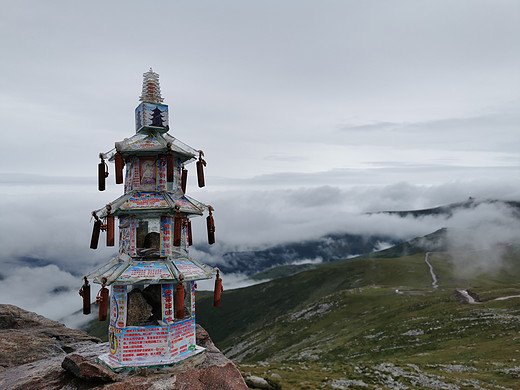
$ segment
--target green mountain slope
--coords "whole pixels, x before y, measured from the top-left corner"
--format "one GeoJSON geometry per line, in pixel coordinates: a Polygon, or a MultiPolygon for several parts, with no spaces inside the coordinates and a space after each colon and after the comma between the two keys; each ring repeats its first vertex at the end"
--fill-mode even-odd
{"type": "Polygon", "coordinates": [[[223,293],[221,309],[211,308],[211,296],[200,295],[197,310],[198,322],[208,330],[216,344],[235,360],[241,362],[242,370],[266,377],[275,374],[283,388],[451,388],[515,388],[516,378],[520,373],[516,360],[520,346],[517,340],[520,327],[520,298],[488,301],[472,305],[466,303],[456,288],[468,288],[483,299],[520,294],[520,255],[512,251],[502,259],[502,268],[484,273],[462,275],[454,260],[457,255],[432,254],[429,259],[439,280],[439,289],[432,288],[432,277],[424,259],[424,253],[402,258],[369,258],[323,265],[315,269],[266,283],[223,293]]]}

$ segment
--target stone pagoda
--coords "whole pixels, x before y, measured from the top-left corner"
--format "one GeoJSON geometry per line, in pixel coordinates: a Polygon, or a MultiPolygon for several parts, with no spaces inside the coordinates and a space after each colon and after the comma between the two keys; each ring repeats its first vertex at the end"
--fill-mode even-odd
{"type": "Polygon", "coordinates": [[[212,278],[216,272],[215,293],[215,304],[219,303],[222,287],[218,270],[200,263],[188,254],[192,240],[190,218],[210,212],[206,219],[209,245],[215,242],[212,208],[186,196],[187,164],[196,161],[199,188],[204,186],[203,153],[188,146],[169,134],[168,106],[163,104],[158,75],[150,69],[144,76],[141,102],[135,110],[136,134],[115,144],[115,148],[100,155],[98,186],[101,191],[105,189],[105,180],[108,175],[108,162],[115,162],[115,182],[124,185],[124,195],[92,213],[95,221],[91,242],[91,249],[97,249],[100,232],[106,232],[106,246],[115,246],[116,220],[119,232],[118,254],[105,265],[85,276],[85,283],[80,291],[84,301],[84,313],[90,313],[90,280],[103,286],[96,297],[99,304],[99,321],[109,320],[109,340],[110,350],[98,358],[113,369],[142,366],[157,366],[173,364],[205,351],[195,343],[195,292],[197,280],[212,278]]]}

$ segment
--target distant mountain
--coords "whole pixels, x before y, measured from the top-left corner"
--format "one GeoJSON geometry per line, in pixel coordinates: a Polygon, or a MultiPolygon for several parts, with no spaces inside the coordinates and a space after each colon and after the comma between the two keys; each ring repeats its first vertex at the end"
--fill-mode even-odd
{"type": "MultiPolygon", "coordinates": [[[[266,274],[260,274],[255,278],[268,278],[284,276],[312,267],[312,264],[325,263],[370,254],[371,257],[398,257],[426,251],[442,251],[447,249],[446,229],[442,229],[426,236],[417,238],[407,242],[393,237],[381,235],[361,235],[345,233],[330,234],[313,240],[285,243],[261,250],[229,252],[223,255],[224,264],[210,264],[218,266],[224,273],[242,272],[250,276],[268,271],[266,274]],[[391,248],[380,250],[383,245],[391,248]],[[274,275],[269,271],[276,267],[274,275]]],[[[401,211],[384,211],[368,214],[384,214],[395,215],[403,218],[408,217],[416,218],[442,215],[448,217],[452,216],[456,211],[471,209],[483,204],[499,204],[509,207],[517,212],[520,219],[520,202],[495,200],[477,200],[470,197],[468,200],[428,209],[401,211]]]]}
{"type": "Polygon", "coordinates": [[[415,238],[406,242],[403,242],[387,249],[375,252],[365,255],[365,257],[382,258],[392,258],[410,256],[418,253],[447,251],[448,247],[447,239],[448,233],[448,228],[443,228],[424,236],[415,238]]]}
{"type": "Polygon", "coordinates": [[[331,234],[312,240],[281,244],[263,250],[230,252],[223,255],[225,262],[217,266],[225,273],[242,272],[249,276],[276,266],[296,264],[328,262],[372,252],[379,249],[382,244],[386,246],[399,244],[402,240],[382,235],[360,235],[344,233],[345,234],[331,234]]]}
{"type": "MultiPolygon", "coordinates": [[[[389,248],[364,254],[350,258],[341,258],[334,261],[352,261],[356,259],[371,258],[392,258],[403,257],[426,252],[439,252],[447,250],[447,239],[448,229],[442,228],[435,232],[422,237],[418,237],[408,241],[399,243],[389,248]]],[[[258,280],[265,280],[285,277],[317,267],[321,264],[291,264],[287,265],[276,266],[260,272],[254,275],[251,279],[258,280]]]]}
{"type": "Polygon", "coordinates": [[[399,211],[383,211],[369,214],[382,214],[397,215],[401,217],[410,217],[408,216],[417,217],[441,215],[449,217],[453,215],[455,212],[466,209],[471,209],[483,204],[501,204],[509,207],[515,210],[520,214],[520,202],[516,201],[507,201],[491,199],[478,200],[474,198],[470,197],[466,201],[453,203],[433,208],[415,210],[399,211]]]}

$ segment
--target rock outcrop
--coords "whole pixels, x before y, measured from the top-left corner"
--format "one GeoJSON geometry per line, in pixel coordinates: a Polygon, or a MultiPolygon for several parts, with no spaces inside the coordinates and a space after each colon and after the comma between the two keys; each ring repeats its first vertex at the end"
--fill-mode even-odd
{"type": "Polygon", "coordinates": [[[206,348],[206,352],[176,366],[161,368],[143,368],[116,373],[96,361],[97,356],[107,352],[109,345],[81,331],[70,329],[59,323],[11,305],[0,305],[0,389],[68,389],[108,389],[113,390],[170,389],[201,390],[205,389],[224,390],[237,390],[248,389],[235,365],[217,349],[204,329],[197,325],[197,344],[206,348]]]}

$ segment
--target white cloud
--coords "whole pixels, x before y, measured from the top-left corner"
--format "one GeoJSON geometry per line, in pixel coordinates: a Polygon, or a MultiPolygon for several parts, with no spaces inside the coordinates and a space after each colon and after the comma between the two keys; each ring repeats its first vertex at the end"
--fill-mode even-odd
{"type": "MultiPolygon", "coordinates": [[[[222,283],[225,290],[229,290],[242,288],[257,284],[263,283],[269,280],[254,280],[250,279],[247,275],[240,273],[221,273],[222,283]]],[[[202,280],[197,282],[197,289],[203,291],[213,291],[214,289],[215,279],[209,279],[207,280],[202,280]]]]}
{"type": "MultiPolygon", "coordinates": [[[[43,267],[3,267],[2,272],[4,278],[0,284],[0,302],[12,304],[30,311],[36,312],[51,319],[60,320],[74,312],[82,308],[82,300],[77,292],[81,286],[81,281],[77,278],[69,273],[62,270],[57,265],[50,265],[43,267]]],[[[97,291],[92,293],[94,302],[97,291]]]]}
{"type": "Polygon", "coordinates": [[[449,248],[453,262],[456,266],[456,271],[463,276],[480,272],[487,272],[503,268],[502,258],[510,246],[519,244],[520,214],[518,210],[513,210],[500,204],[481,204],[473,210],[464,210],[457,213],[450,220],[450,228],[448,238],[449,248]]]}
{"type": "Polygon", "coordinates": [[[311,264],[319,264],[323,262],[323,260],[321,257],[317,257],[313,259],[303,259],[295,261],[290,264],[294,265],[298,265],[311,264]]]}

